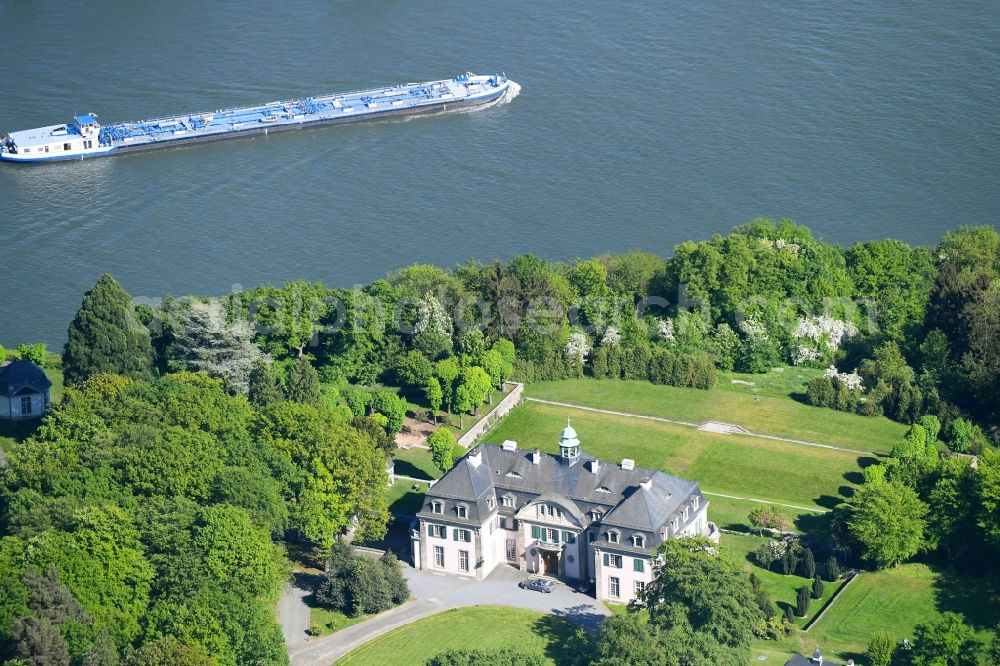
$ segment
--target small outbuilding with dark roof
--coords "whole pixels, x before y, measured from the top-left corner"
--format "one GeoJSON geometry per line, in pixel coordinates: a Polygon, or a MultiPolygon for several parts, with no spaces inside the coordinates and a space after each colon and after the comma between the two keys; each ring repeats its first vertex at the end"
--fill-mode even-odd
{"type": "Polygon", "coordinates": [[[13,421],[18,420],[42,417],[50,405],[50,394],[51,382],[41,368],[28,360],[16,360],[0,365],[0,419],[13,421]]]}

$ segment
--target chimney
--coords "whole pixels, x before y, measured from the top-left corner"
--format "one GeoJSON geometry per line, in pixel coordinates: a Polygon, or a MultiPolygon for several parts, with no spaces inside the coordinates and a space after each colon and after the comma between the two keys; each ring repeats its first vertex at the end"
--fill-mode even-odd
{"type": "Polygon", "coordinates": [[[531,455],[532,463],[536,465],[540,465],[542,457],[542,455],[539,449],[536,449],[531,455]]]}
{"type": "Polygon", "coordinates": [[[599,461],[597,459],[593,459],[590,463],[590,470],[593,475],[597,475],[599,471],[600,465],[599,461]]]}
{"type": "Polygon", "coordinates": [[[477,447],[474,451],[470,452],[467,456],[468,463],[472,465],[474,468],[478,468],[482,461],[482,450],[477,447]]]}
{"type": "Polygon", "coordinates": [[[624,470],[630,470],[628,471],[634,470],[635,462],[631,459],[626,458],[621,461],[621,468],[624,470]]]}
{"type": "Polygon", "coordinates": [[[811,661],[813,664],[817,664],[817,666],[822,666],[823,662],[823,657],[818,646],[817,646],[812,657],[811,661]]]}
{"type": "Polygon", "coordinates": [[[505,451],[516,451],[517,447],[516,441],[510,440],[505,440],[502,444],[502,449],[505,451]]]}
{"type": "Polygon", "coordinates": [[[652,478],[650,477],[640,482],[640,486],[645,490],[650,490],[652,487],[652,478]]]}

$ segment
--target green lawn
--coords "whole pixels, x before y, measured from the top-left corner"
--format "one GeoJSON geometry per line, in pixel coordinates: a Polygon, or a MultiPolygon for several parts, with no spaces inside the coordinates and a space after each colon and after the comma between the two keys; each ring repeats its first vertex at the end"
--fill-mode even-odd
{"type": "MultiPolygon", "coordinates": [[[[527,396],[612,410],[660,417],[696,423],[712,420],[738,424],[754,432],[833,444],[863,451],[888,452],[896,441],[902,438],[908,427],[882,417],[866,417],[825,408],[811,407],[790,398],[769,394],[752,394],[745,385],[722,384],[719,388],[707,391],[651,384],[645,381],[576,379],[529,384],[525,390],[527,396]]],[[[767,385],[773,388],[778,380],[773,380],[767,385]]],[[[738,377],[768,377],[755,375],[738,377]]]]}
{"type": "Polygon", "coordinates": [[[419,510],[426,492],[429,486],[425,483],[419,483],[403,480],[397,480],[389,489],[387,493],[387,502],[391,513],[412,516],[419,510]]]}
{"type": "MultiPolygon", "coordinates": [[[[812,587],[812,580],[795,575],[789,576],[778,573],[781,565],[775,564],[770,571],[764,570],[751,559],[750,554],[769,539],[748,535],[723,534],[721,540],[721,552],[723,557],[746,570],[751,571],[758,577],[778,608],[778,612],[783,613],[786,606],[795,607],[798,588],[804,586],[812,587]]],[[[818,613],[836,590],[843,586],[843,581],[836,583],[824,581],[824,597],[812,600],[808,615],[803,618],[795,617],[796,626],[802,627],[818,613]]]]}
{"type": "Polygon", "coordinates": [[[392,454],[395,461],[395,474],[430,480],[438,478],[441,474],[434,464],[429,449],[415,447],[408,449],[398,449],[392,454]]]}
{"type": "Polygon", "coordinates": [[[992,639],[994,627],[1000,622],[1000,583],[958,576],[920,564],[904,564],[892,570],[862,573],[846,587],[830,609],[810,630],[777,642],[759,641],[754,644],[754,655],[798,652],[806,655],[820,645],[826,657],[862,659],[867,642],[875,628],[886,629],[895,639],[912,638],[914,625],[933,619],[946,610],[962,613],[966,620],[979,630],[980,636],[987,641],[992,639]]]}
{"type": "Polygon", "coordinates": [[[722,371],[718,372],[717,389],[738,391],[758,395],[768,395],[782,397],[804,394],[808,383],[812,379],[823,374],[824,370],[806,367],[782,366],[762,374],[752,374],[722,371]]]}
{"type": "Polygon", "coordinates": [[[335,632],[360,622],[369,618],[369,616],[349,617],[338,611],[333,611],[317,606],[310,606],[310,634],[314,636],[324,636],[335,632]]]}
{"type": "MultiPolygon", "coordinates": [[[[529,401],[513,411],[487,435],[486,442],[497,443],[509,438],[516,441],[519,447],[557,453],[560,432],[569,417],[580,438],[583,451],[610,462],[632,457],[639,466],[656,469],[699,482],[703,491],[793,505],[806,508],[780,508],[790,517],[795,518],[800,529],[812,529],[821,518],[820,514],[842,500],[862,478],[860,469],[876,459],[846,452],[751,437],[715,434],[660,422],[590,412],[529,401]]],[[[756,504],[708,496],[709,501],[718,502],[722,524],[739,524],[756,504]]],[[[710,509],[710,520],[716,517],[714,510],[710,509]]]]}
{"type": "Polygon", "coordinates": [[[336,662],[338,666],[367,666],[371,664],[390,664],[402,666],[421,666],[427,658],[449,649],[491,649],[509,645],[544,654],[548,663],[558,665],[560,656],[570,649],[570,640],[576,626],[563,618],[528,610],[496,606],[477,606],[450,610],[398,628],[361,646],[336,662]]]}

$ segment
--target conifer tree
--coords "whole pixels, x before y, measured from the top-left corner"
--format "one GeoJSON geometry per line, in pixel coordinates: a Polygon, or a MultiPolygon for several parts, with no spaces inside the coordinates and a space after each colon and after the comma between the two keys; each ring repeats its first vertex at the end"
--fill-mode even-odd
{"type": "Polygon", "coordinates": [[[153,352],[149,332],[138,322],[129,294],[108,274],[103,274],[98,279],[94,287],[85,294],[82,304],[68,330],[68,338],[63,355],[65,382],[70,385],[77,384],[98,373],[113,373],[144,380],[153,378],[153,352]]]}
{"type": "Polygon", "coordinates": [[[321,388],[318,374],[307,357],[298,357],[289,370],[286,396],[289,401],[318,406],[320,405],[321,388]]]}
{"type": "Polygon", "coordinates": [[[811,599],[810,591],[807,586],[803,586],[797,589],[796,614],[804,618],[808,613],[811,599]]]}
{"type": "Polygon", "coordinates": [[[821,578],[817,575],[814,579],[812,590],[812,595],[813,599],[819,599],[823,597],[824,591],[824,584],[821,578]]]}
{"type": "Polygon", "coordinates": [[[258,360],[250,371],[249,380],[249,389],[248,398],[251,404],[259,408],[281,401],[283,396],[276,377],[265,360],[258,360]]]}

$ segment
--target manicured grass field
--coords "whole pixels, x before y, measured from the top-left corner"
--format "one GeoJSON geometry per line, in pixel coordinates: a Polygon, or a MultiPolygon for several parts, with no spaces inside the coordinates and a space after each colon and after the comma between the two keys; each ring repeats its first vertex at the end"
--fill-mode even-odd
{"type": "Polygon", "coordinates": [[[811,407],[790,398],[767,394],[753,395],[745,385],[730,385],[738,388],[721,387],[707,391],[658,385],[643,381],[576,379],[529,384],[525,390],[527,396],[624,412],[655,416],[696,423],[711,420],[738,424],[754,432],[837,445],[862,451],[888,452],[894,443],[903,437],[907,427],[882,417],[866,417],[825,408],[811,407]]]}
{"type": "Polygon", "coordinates": [[[995,633],[990,629],[1000,623],[1000,583],[954,575],[922,564],[904,564],[892,570],[862,573],[846,587],[830,609],[811,629],[779,642],[756,642],[753,655],[765,654],[769,651],[811,653],[817,644],[822,647],[825,656],[859,660],[874,629],[881,628],[898,640],[913,638],[913,629],[916,624],[932,620],[945,611],[958,612],[979,631],[980,637],[989,642],[995,633]]]}
{"type": "Polygon", "coordinates": [[[373,664],[390,664],[402,666],[421,666],[427,658],[449,649],[488,649],[510,646],[543,654],[549,664],[560,664],[560,655],[565,653],[568,640],[575,631],[575,625],[561,618],[528,610],[494,606],[478,606],[450,610],[398,628],[354,650],[336,662],[337,666],[367,666],[373,664]]]}
{"type": "Polygon", "coordinates": [[[370,616],[361,616],[356,618],[350,617],[338,611],[333,611],[317,606],[310,606],[310,633],[314,636],[324,636],[335,632],[367,619],[370,616]]]}
{"type": "Polygon", "coordinates": [[[390,512],[397,514],[413,516],[419,509],[423,502],[423,498],[429,486],[425,483],[417,483],[405,480],[398,480],[387,490],[387,500],[390,512]]]}
{"type": "MultiPolygon", "coordinates": [[[[780,564],[775,564],[770,571],[764,570],[751,559],[750,554],[769,539],[748,535],[723,534],[721,540],[721,553],[723,557],[747,571],[752,571],[760,580],[779,610],[777,612],[783,613],[786,606],[795,607],[798,587],[805,586],[812,588],[813,581],[797,575],[786,576],[780,573],[780,564]]],[[[836,590],[843,585],[843,580],[837,583],[824,581],[824,596],[811,602],[808,614],[802,618],[794,616],[795,624],[801,628],[818,613],[836,590]]]]}
{"type": "Polygon", "coordinates": [[[395,473],[400,475],[409,476],[414,478],[431,480],[440,477],[440,472],[434,464],[429,450],[415,447],[408,449],[398,449],[392,454],[395,461],[395,473]]]}
{"type": "MultiPolygon", "coordinates": [[[[818,514],[840,502],[861,479],[861,467],[876,459],[841,451],[744,436],[722,435],[659,422],[590,412],[528,401],[516,409],[483,439],[493,443],[509,439],[517,441],[519,447],[557,453],[560,431],[570,417],[585,452],[610,462],[630,457],[640,466],[656,469],[699,482],[703,491],[793,505],[800,508],[782,508],[786,515],[799,520],[800,528],[813,527],[804,523],[817,520],[818,514]]],[[[708,496],[710,501],[719,501],[720,509],[726,512],[722,523],[745,521],[746,513],[757,504],[745,502],[741,511],[729,500],[708,496]]],[[[710,520],[716,515],[710,508],[710,520]]]]}

